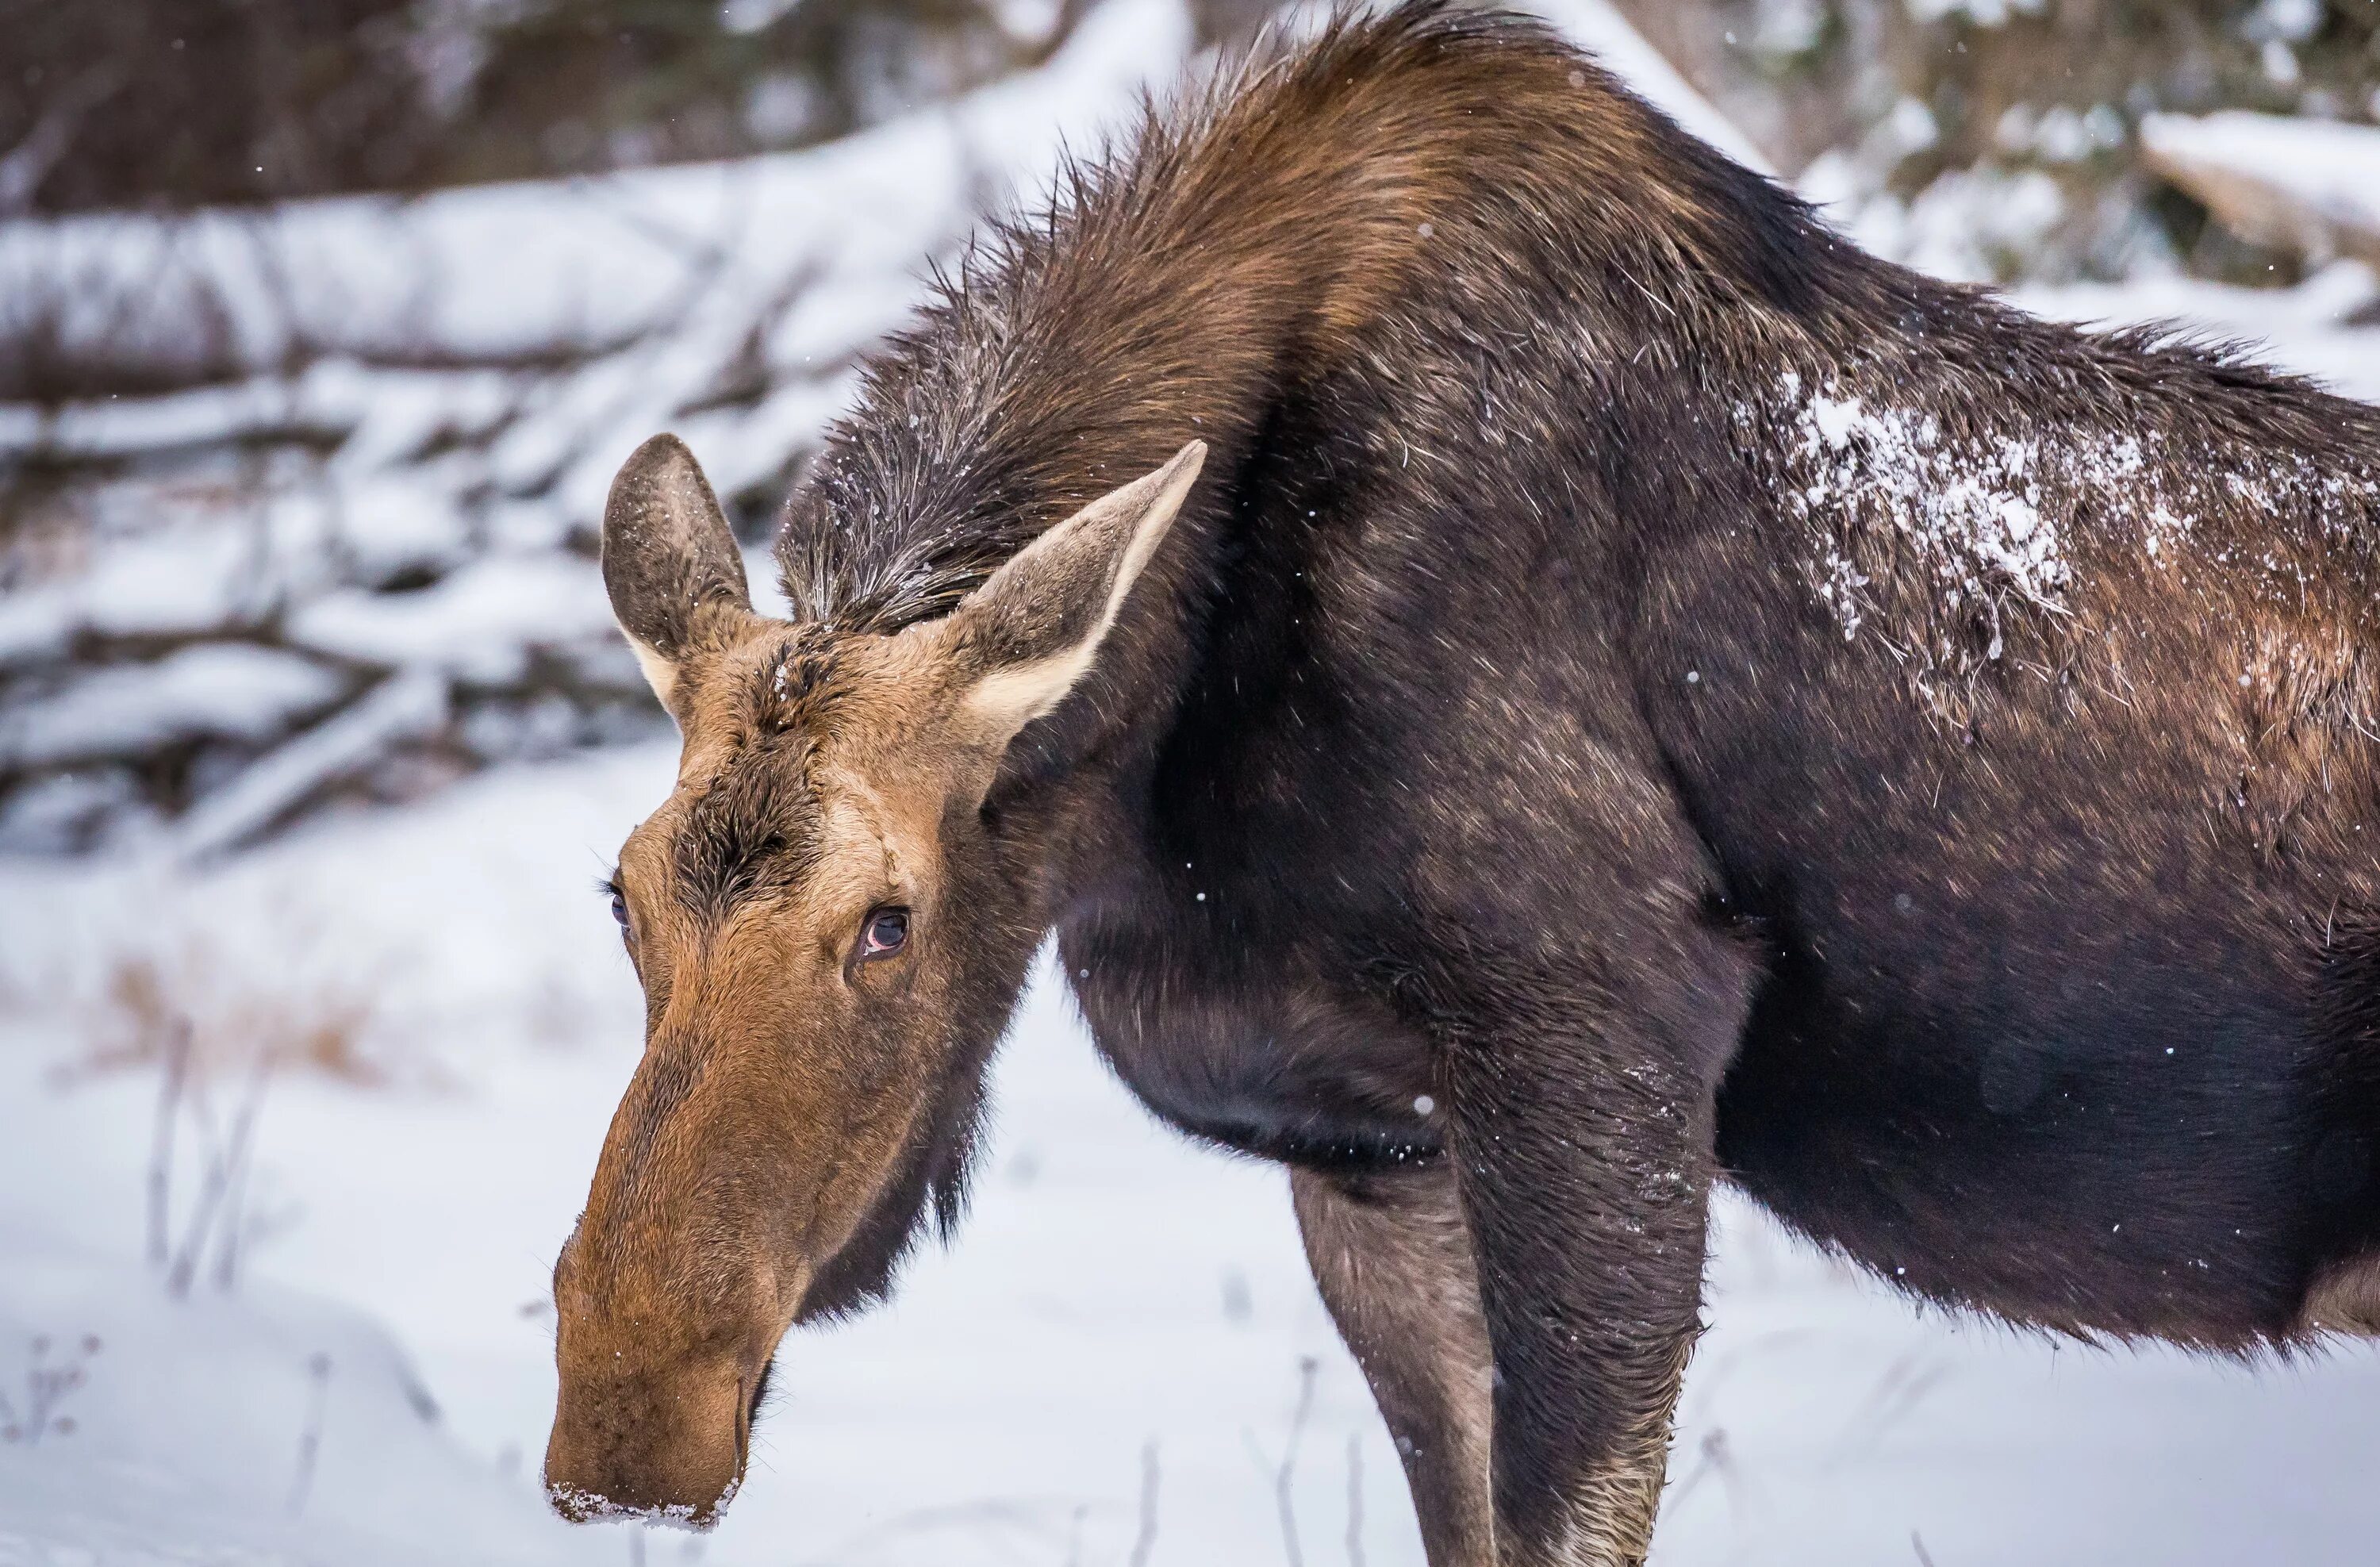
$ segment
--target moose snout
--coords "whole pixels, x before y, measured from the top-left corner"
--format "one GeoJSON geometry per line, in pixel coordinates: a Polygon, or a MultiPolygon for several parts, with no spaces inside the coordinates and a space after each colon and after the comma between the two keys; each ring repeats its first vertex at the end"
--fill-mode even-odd
{"type": "MultiPolygon", "coordinates": [[[[658,1027],[609,1131],[579,1222],[558,1254],[553,1276],[557,1398],[544,1475],[552,1505],[573,1521],[634,1516],[699,1529],[714,1524],[744,1478],[754,1408],[778,1344],[797,1313],[811,1272],[801,1244],[819,1200],[800,1160],[755,1157],[773,1123],[768,1084],[708,1031],[674,1026],[658,1027]]],[[[786,1030],[764,1017],[743,1029],[753,1038],[781,1038],[786,1030]]],[[[710,992],[689,977],[672,1004],[689,1005],[710,992]]]]}
{"type": "Polygon", "coordinates": [[[744,1371],[740,1359],[628,1367],[627,1350],[615,1350],[616,1367],[565,1368],[543,1472],[549,1499],[555,1511],[575,1523],[628,1516],[706,1530],[717,1522],[742,1480],[748,1451],[750,1425],[759,1373],[744,1371]]]}

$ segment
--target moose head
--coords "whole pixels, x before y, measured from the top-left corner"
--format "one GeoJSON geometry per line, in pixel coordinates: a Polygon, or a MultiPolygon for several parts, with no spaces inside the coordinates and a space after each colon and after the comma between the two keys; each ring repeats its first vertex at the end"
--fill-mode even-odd
{"type": "Polygon", "coordinates": [[[610,1125],[585,1209],[554,1269],[560,1391],[544,1474],[555,1506],[577,1519],[624,1512],[711,1524],[744,1475],[752,1418],[779,1341],[792,1324],[850,1310],[879,1294],[925,1214],[954,1220],[986,1064],[1047,921],[1034,856],[983,809],[1005,750],[1023,728],[1058,707],[1096,663],[1111,626],[1196,478],[1206,449],[1194,441],[1161,468],[1093,502],[1019,551],[945,616],[883,635],[771,619],[752,611],[739,553],[707,481],[684,444],[664,435],[638,449],[614,482],[603,524],[601,569],[616,619],[685,742],[673,794],[626,838],[612,883],[613,908],[646,997],[646,1053],[610,1125]]]}

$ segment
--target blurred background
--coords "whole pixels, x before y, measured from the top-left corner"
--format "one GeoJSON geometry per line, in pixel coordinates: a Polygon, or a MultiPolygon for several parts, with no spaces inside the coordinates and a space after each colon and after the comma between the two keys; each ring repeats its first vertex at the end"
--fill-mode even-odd
{"type": "MultiPolygon", "coordinates": [[[[594,881],[671,774],[671,731],[613,630],[593,562],[601,493],[626,451],[664,427],[689,439],[754,553],[865,357],[984,213],[1040,192],[1062,148],[1096,149],[1134,103],[1286,15],[1253,0],[0,0],[0,1563],[480,1561],[1418,1563],[1396,1458],[1305,1281],[1278,1173],[1190,1151],[1152,1126],[1099,1069],[1057,982],[1038,984],[1002,1061],[997,1144],[975,1220],[885,1314],[792,1345],[753,1478],[726,1527],[707,1539],[549,1524],[534,1484],[552,1381],[543,1282],[638,1045],[639,1004],[594,881]]],[[[2032,310],[2092,323],[2175,317],[2372,399],[2380,383],[2380,0],[1540,0],[1534,8],[1703,136],[1794,187],[1867,248],[1942,276],[2005,285],[2032,310]]],[[[2380,1440],[2380,1358],[2350,1351],[2251,1378],[2163,1354],[2119,1356],[1925,1317],[1730,1205],[1657,1558],[1670,1567],[1719,1562],[2369,1562],[2380,1510],[2361,1462],[2380,1440]]]]}

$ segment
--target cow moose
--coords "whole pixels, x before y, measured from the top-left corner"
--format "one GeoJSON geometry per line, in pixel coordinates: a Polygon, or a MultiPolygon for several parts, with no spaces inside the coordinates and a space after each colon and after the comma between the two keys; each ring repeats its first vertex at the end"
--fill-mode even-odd
{"type": "Polygon", "coordinates": [[[1434,1567],[1609,1567],[1644,1559],[1702,1293],[1707,1199],[1718,1181],[1920,1297],[2061,1332],[2241,1354],[2380,1321],[2380,411],[2168,332],[2084,333],[1863,254],[1785,191],[1694,140],[1530,19],[1430,0],[1338,20],[1159,109],[1113,152],[1066,167],[1048,210],[992,225],[886,348],[789,501],[776,549],[791,616],[755,613],[736,544],[691,453],[662,435],[627,458],[602,521],[602,572],[618,621],[685,741],[674,789],[622,847],[612,895],[646,999],[646,1046],[554,1275],[561,1393],[544,1473],[562,1511],[717,1518],[743,1476],[752,1414],[782,1334],[880,1298],[916,1235],[960,1217],[990,1055],[1050,934],[1100,1052],[1152,1111],[1190,1136],[1282,1163],[1317,1282],[1396,1434],[1434,1567]]]}

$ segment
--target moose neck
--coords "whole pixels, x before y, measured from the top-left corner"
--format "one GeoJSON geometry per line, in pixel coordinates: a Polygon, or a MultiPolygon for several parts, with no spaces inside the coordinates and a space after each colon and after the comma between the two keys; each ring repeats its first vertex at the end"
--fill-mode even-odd
{"type": "MultiPolygon", "coordinates": [[[[1192,438],[1209,445],[1203,476],[1126,601],[1089,675],[1057,713],[1030,726],[1009,753],[1007,795],[1062,802],[1147,773],[1226,626],[1244,653],[1263,636],[1251,603],[1298,571],[1305,538],[1284,489],[1319,482],[1353,493],[1364,470],[1409,459],[1390,446],[1317,439],[1317,417],[1336,393],[1412,352],[1394,334],[1415,301],[1488,287],[1475,259],[1493,246],[1504,273],[1599,292],[1613,337],[1689,332],[1742,298],[1762,303],[1741,321],[1756,324],[1774,309],[1806,313],[1809,267],[1779,265],[1725,215],[1747,203],[1818,251],[1829,243],[1790,202],[1616,91],[1586,91],[1589,67],[1563,50],[1447,52],[1445,30],[1468,25],[1440,15],[1425,28],[1343,28],[1325,45],[1220,89],[1199,110],[1140,127],[1131,154],[1111,167],[1070,167],[1048,215],[994,226],[957,262],[915,325],[869,363],[856,408],[837,425],[789,505],[777,553],[794,614],[836,630],[887,633],[945,614],[1027,543],[1091,500],[1151,471],[1192,438]],[[1563,213],[1559,244],[1539,217],[1563,213]],[[1037,787],[1078,773],[1078,787],[1037,787]]],[[[1652,363],[1719,373],[1719,345],[1666,343],[1652,363]]]]}
{"type": "Polygon", "coordinates": [[[1040,742],[1052,761],[1113,743],[1116,726],[1160,727],[1197,654],[1213,549],[1259,433],[1282,399],[1328,374],[1416,268],[1454,161],[1419,152],[1394,73],[1351,71],[1340,65],[1276,78],[1265,92],[1221,99],[1183,122],[1145,126],[1135,156],[1120,169],[1070,169],[1051,215],[994,227],[960,262],[917,325],[870,365],[857,409],[839,424],[788,510],[777,553],[795,615],[848,630],[887,632],[944,613],[1026,542],[1087,502],[1154,468],[1189,439],[1209,443],[1206,475],[1128,603],[1082,698],[1040,742]]]}

